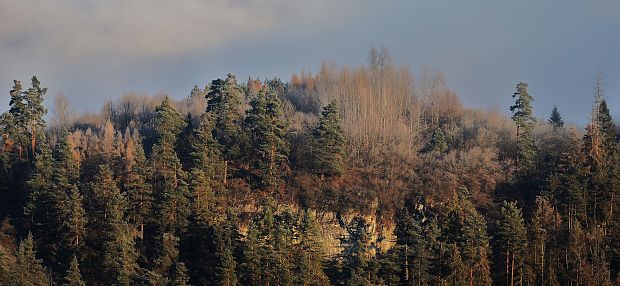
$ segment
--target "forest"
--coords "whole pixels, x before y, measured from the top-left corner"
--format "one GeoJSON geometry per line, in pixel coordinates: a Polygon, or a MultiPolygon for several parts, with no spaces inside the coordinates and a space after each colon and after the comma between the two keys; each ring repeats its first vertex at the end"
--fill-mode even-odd
{"type": "Polygon", "coordinates": [[[466,109],[440,73],[424,72],[415,76],[409,68],[395,64],[386,49],[372,49],[367,63],[353,68],[324,64],[317,73],[302,71],[287,79],[237,79],[232,73],[193,87],[185,98],[176,99],[163,95],[128,94],[108,102],[97,112],[75,112],[63,94],[49,96],[43,80],[33,76],[29,83],[14,80],[7,109],[0,117],[0,285],[462,285],[620,285],[620,149],[617,129],[606,100],[602,73],[595,74],[590,120],[585,127],[565,124],[557,107],[549,111],[549,118],[535,118],[533,111],[535,95],[528,92],[528,83],[518,82],[511,97],[514,104],[501,110],[466,109]]]}

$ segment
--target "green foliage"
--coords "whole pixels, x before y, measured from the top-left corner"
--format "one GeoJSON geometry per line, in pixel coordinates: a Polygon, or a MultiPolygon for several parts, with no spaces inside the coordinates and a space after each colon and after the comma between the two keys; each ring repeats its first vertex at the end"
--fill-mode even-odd
{"type": "Polygon", "coordinates": [[[49,285],[49,279],[43,266],[42,261],[36,258],[36,252],[34,248],[34,243],[32,235],[29,233],[27,237],[21,242],[17,251],[15,264],[11,276],[11,285],[27,286],[45,285],[49,285]]]}
{"type": "Polygon", "coordinates": [[[215,121],[215,125],[213,131],[214,136],[218,143],[223,147],[222,152],[225,160],[232,160],[241,156],[240,142],[241,134],[240,123],[242,120],[241,109],[242,91],[238,84],[234,75],[228,74],[225,80],[219,79],[213,80],[209,86],[209,90],[206,96],[207,102],[207,111],[215,121]]]}
{"type": "Polygon", "coordinates": [[[437,127],[433,132],[431,137],[424,148],[424,151],[428,153],[432,153],[437,154],[439,155],[444,153],[448,150],[448,146],[445,135],[441,128],[437,127]]]}
{"type": "Polygon", "coordinates": [[[344,132],[340,121],[339,112],[336,102],[332,101],[331,103],[324,107],[319,120],[319,124],[313,132],[314,142],[312,147],[313,169],[316,174],[332,176],[342,174],[344,168],[344,164],[345,148],[344,150],[345,141],[344,132]]]}
{"type": "Polygon", "coordinates": [[[322,235],[318,224],[313,214],[309,210],[305,210],[300,226],[300,233],[298,251],[298,257],[295,263],[297,270],[295,284],[298,285],[325,285],[329,284],[329,280],[323,269],[323,262],[325,255],[320,239],[322,235]]]}
{"type": "Polygon", "coordinates": [[[153,148],[153,152],[152,156],[154,169],[153,188],[156,210],[156,222],[160,233],[170,232],[175,233],[182,231],[187,225],[187,218],[190,212],[189,190],[187,186],[187,175],[183,170],[175,149],[178,134],[180,133],[183,121],[179,113],[170,104],[167,98],[156,109],[157,114],[155,129],[157,133],[157,143],[153,148]]]}
{"type": "Polygon", "coordinates": [[[133,234],[132,229],[124,218],[127,205],[126,198],[120,192],[113,178],[110,168],[106,165],[102,165],[98,174],[92,183],[91,188],[96,195],[94,199],[97,209],[93,218],[93,225],[91,229],[94,233],[98,234],[95,242],[97,247],[101,247],[102,251],[101,256],[101,265],[106,278],[104,281],[111,284],[120,285],[131,285],[135,277],[138,266],[136,261],[137,259],[137,254],[134,248],[133,234]]]}
{"type": "Polygon", "coordinates": [[[82,277],[79,268],[79,264],[76,256],[73,256],[73,258],[68,269],[65,278],[64,276],[64,281],[63,286],[84,286],[86,285],[82,279],[82,277]]]}
{"type": "Polygon", "coordinates": [[[501,254],[506,260],[506,267],[505,280],[507,284],[514,285],[523,285],[524,281],[527,277],[526,268],[527,242],[527,234],[525,224],[522,215],[521,209],[517,207],[516,202],[505,202],[501,208],[500,216],[497,225],[497,239],[501,254]]]}
{"type": "Polygon", "coordinates": [[[564,126],[564,122],[558,110],[557,106],[554,106],[552,110],[551,114],[548,120],[548,123],[555,128],[561,128],[564,126]]]}
{"type": "Polygon", "coordinates": [[[123,184],[128,203],[127,214],[128,221],[139,231],[139,236],[144,240],[144,230],[145,224],[152,222],[153,200],[153,193],[152,186],[149,182],[151,171],[146,160],[142,144],[138,141],[135,147],[134,153],[132,155],[132,161],[127,164],[129,167],[123,184]]]}
{"type": "Polygon", "coordinates": [[[529,94],[527,90],[527,83],[521,82],[517,84],[517,91],[513,94],[513,98],[516,98],[515,105],[510,106],[510,110],[513,114],[512,118],[517,127],[517,147],[516,162],[518,170],[524,174],[528,174],[534,166],[537,149],[533,136],[533,131],[536,120],[533,114],[531,103],[533,99],[529,94]]]}
{"type": "Polygon", "coordinates": [[[287,157],[289,149],[287,141],[285,139],[285,125],[281,117],[281,113],[279,99],[272,93],[267,93],[267,90],[263,88],[256,97],[253,98],[250,103],[251,107],[247,112],[244,124],[245,129],[248,135],[250,146],[253,151],[248,154],[248,161],[255,176],[259,182],[259,186],[270,188],[277,187],[281,182],[283,176],[287,173],[288,163],[287,157]]]}
{"type": "Polygon", "coordinates": [[[371,281],[369,275],[371,269],[369,268],[370,256],[369,248],[370,240],[370,235],[367,222],[361,217],[356,217],[353,222],[353,225],[348,229],[349,237],[347,242],[346,253],[345,257],[347,257],[346,266],[346,273],[348,273],[347,285],[370,285],[371,281]]]}

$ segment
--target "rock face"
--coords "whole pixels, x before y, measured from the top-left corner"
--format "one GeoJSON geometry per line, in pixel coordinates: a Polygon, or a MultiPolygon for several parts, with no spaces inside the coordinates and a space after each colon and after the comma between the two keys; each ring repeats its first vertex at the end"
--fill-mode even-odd
{"type": "MultiPolygon", "coordinates": [[[[323,244],[327,254],[331,257],[338,255],[344,251],[346,243],[349,237],[348,227],[352,225],[355,218],[359,216],[357,213],[349,213],[345,215],[341,215],[330,213],[321,214],[317,215],[317,219],[322,226],[323,236],[323,244]]],[[[393,246],[396,240],[394,233],[394,228],[393,224],[382,224],[378,223],[377,217],[373,215],[364,215],[363,218],[366,222],[371,235],[370,244],[370,249],[373,256],[378,251],[387,251],[393,246]]]]}
{"type": "MultiPolygon", "coordinates": [[[[372,255],[376,255],[377,251],[383,252],[388,250],[395,244],[396,238],[394,233],[395,227],[395,223],[385,222],[379,222],[376,215],[361,215],[355,212],[349,212],[345,214],[330,212],[315,212],[315,216],[321,228],[321,241],[324,247],[326,255],[331,258],[338,256],[346,249],[346,245],[349,238],[349,227],[353,226],[354,219],[361,216],[367,223],[370,234],[370,243],[369,248],[372,255]]],[[[287,209],[293,212],[300,212],[299,207],[290,205],[281,205],[277,207],[279,212],[287,209]]],[[[259,210],[254,206],[246,206],[242,209],[249,216],[259,210]]],[[[247,222],[240,226],[240,231],[244,236],[247,232],[248,226],[247,222]]]]}

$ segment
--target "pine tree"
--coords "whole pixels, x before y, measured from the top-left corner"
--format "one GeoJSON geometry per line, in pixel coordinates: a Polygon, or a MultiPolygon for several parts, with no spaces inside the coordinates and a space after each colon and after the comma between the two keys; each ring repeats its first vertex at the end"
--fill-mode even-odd
{"type": "MultiPolygon", "coordinates": [[[[223,164],[220,151],[221,147],[217,141],[213,136],[212,132],[214,128],[213,119],[210,113],[206,113],[202,117],[198,127],[193,133],[193,142],[191,142],[191,150],[190,154],[191,158],[191,167],[201,169],[210,181],[223,176],[221,168],[223,164]]],[[[217,182],[210,182],[213,184],[217,182]]]]}
{"type": "Polygon", "coordinates": [[[517,128],[517,147],[516,162],[518,170],[524,174],[529,173],[534,168],[536,152],[536,147],[533,136],[533,129],[537,119],[533,116],[531,103],[533,99],[528,93],[527,89],[528,85],[526,83],[520,82],[517,86],[517,91],[513,94],[513,98],[516,98],[515,104],[510,107],[510,111],[513,112],[512,120],[515,121],[517,128]]]}
{"type": "Polygon", "coordinates": [[[532,219],[531,227],[532,237],[530,245],[535,269],[537,277],[537,283],[543,285],[552,284],[557,281],[556,270],[557,265],[553,262],[559,260],[558,251],[560,246],[557,240],[560,234],[561,222],[561,217],[548,201],[543,197],[536,197],[536,207],[532,219]]]}
{"type": "Polygon", "coordinates": [[[91,188],[96,196],[94,199],[96,208],[91,229],[95,249],[101,249],[101,265],[105,278],[101,277],[106,283],[118,285],[130,285],[135,277],[137,268],[137,254],[134,248],[133,234],[131,228],[124,218],[127,203],[125,198],[118,188],[112,174],[110,168],[106,165],[101,165],[99,173],[91,184],[91,188]]]}
{"type": "Polygon", "coordinates": [[[448,147],[444,133],[440,127],[436,127],[430,139],[424,149],[426,151],[424,152],[429,152],[434,153],[440,155],[444,153],[448,150],[448,147]]]}
{"type": "Polygon", "coordinates": [[[298,251],[298,260],[295,264],[297,267],[297,271],[295,284],[307,286],[308,285],[329,285],[329,280],[323,269],[323,261],[325,257],[324,250],[320,240],[321,236],[320,228],[313,214],[308,210],[306,210],[302,219],[300,227],[300,233],[298,251]]]}
{"type": "Polygon", "coordinates": [[[558,110],[557,106],[554,105],[550,116],[548,120],[548,123],[555,128],[561,128],[564,126],[564,122],[558,110]]]}
{"type": "Polygon", "coordinates": [[[259,185],[263,187],[277,187],[286,171],[287,163],[288,145],[285,139],[285,133],[284,124],[281,118],[281,113],[277,97],[272,94],[268,94],[264,87],[256,97],[252,99],[250,103],[251,107],[248,111],[244,122],[244,126],[248,136],[252,152],[248,153],[248,160],[254,174],[259,181],[259,185]]]}
{"type": "Polygon", "coordinates": [[[369,264],[370,260],[368,247],[370,242],[370,235],[366,221],[362,217],[357,217],[353,223],[354,225],[348,230],[350,237],[347,252],[346,270],[348,275],[347,285],[371,285],[369,264]]]}
{"type": "Polygon", "coordinates": [[[209,87],[209,91],[206,96],[207,102],[207,112],[215,121],[213,132],[214,137],[222,148],[222,153],[224,161],[223,182],[225,185],[229,172],[229,162],[238,158],[242,155],[240,145],[242,140],[240,124],[242,120],[241,109],[242,91],[238,84],[234,75],[228,74],[225,80],[219,79],[213,80],[209,87]]]}
{"type": "Polygon", "coordinates": [[[468,279],[470,285],[491,285],[490,264],[488,258],[490,253],[489,238],[486,229],[486,219],[476,209],[469,199],[469,193],[465,188],[461,189],[457,199],[460,206],[457,210],[460,224],[460,232],[458,236],[457,243],[461,253],[463,262],[468,270],[468,279]]]}
{"type": "Polygon", "coordinates": [[[414,285],[419,285],[429,283],[431,278],[430,271],[432,259],[434,243],[437,238],[437,227],[435,219],[427,217],[425,211],[425,206],[420,203],[410,208],[405,208],[400,211],[397,217],[395,233],[397,238],[397,244],[403,246],[403,275],[405,282],[414,285]]]}
{"type": "Polygon", "coordinates": [[[520,208],[513,202],[503,202],[497,227],[497,242],[506,262],[505,265],[506,272],[505,273],[506,285],[523,285],[526,278],[526,267],[525,263],[527,247],[527,235],[525,225],[520,208]]]}
{"type": "Polygon", "coordinates": [[[84,286],[86,285],[82,279],[81,272],[80,274],[79,264],[76,256],[74,255],[72,259],[68,270],[67,271],[65,278],[64,276],[64,281],[63,286],[84,286]]]}
{"type": "Polygon", "coordinates": [[[25,114],[26,118],[26,124],[30,133],[30,150],[34,155],[37,141],[44,136],[43,128],[45,128],[45,122],[43,118],[46,115],[47,111],[43,104],[43,98],[48,88],[42,88],[38,79],[33,75],[31,82],[32,87],[24,92],[24,98],[26,105],[26,110],[25,114]]]}
{"type": "Polygon", "coordinates": [[[274,227],[273,252],[273,269],[274,285],[293,285],[294,273],[293,275],[292,247],[293,228],[296,220],[290,212],[286,211],[279,216],[274,227]]]}
{"type": "Polygon", "coordinates": [[[333,101],[323,109],[321,117],[319,121],[319,125],[313,132],[315,143],[312,149],[313,169],[316,174],[332,176],[333,175],[339,175],[343,172],[345,151],[344,152],[345,139],[339,116],[339,112],[336,102],[333,101]]]}
{"type": "Polygon", "coordinates": [[[228,236],[229,233],[225,229],[221,229],[216,232],[217,246],[217,251],[216,255],[218,262],[217,270],[216,275],[218,280],[218,284],[228,286],[237,285],[236,266],[236,262],[234,256],[234,247],[232,242],[232,238],[228,236]]]}
{"type": "Polygon", "coordinates": [[[190,196],[186,181],[187,174],[182,170],[182,166],[175,150],[176,143],[183,121],[180,115],[171,105],[167,98],[156,108],[157,116],[155,129],[157,133],[157,144],[153,147],[154,181],[153,188],[155,200],[155,205],[157,206],[156,217],[156,221],[158,225],[158,232],[163,233],[168,232],[175,233],[179,232],[187,226],[187,218],[190,212],[189,196],[190,196]]]}
{"type": "Polygon", "coordinates": [[[4,142],[3,151],[9,153],[13,153],[16,158],[13,158],[12,161],[16,159],[23,159],[28,145],[27,142],[28,134],[23,134],[27,129],[27,117],[26,119],[27,108],[21,83],[20,81],[14,79],[14,85],[10,93],[9,110],[2,115],[0,122],[2,129],[3,144],[4,142]]]}
{"type": "Polygon", "coordinates": [[[127,159],[129,160],[126,164],[128,167],[127,174],[125,178],[124,187],[128,203],[127,216],[129,221],[138,231],[138,235],[140,239],[144,239],[145,225],[151,221],[153,205],[153,199],[152,186],[149,182],[149,178],[151,172],[145,157],[144,151],[141,143],[138,139],[135,143],[133,154],[127,159]]]}
{"type": "Polygon", "coordinates": [[[68,266],[72,254],[80,249],[80,241],[84,236],[86,219],[79,192],[76,185],[77,179],[77,173],[71,151],[67,143],[66,133],[59,141],[52,157],[46,144],[38,144],[39,153],[36,158],[34,175],[28,183],[30,190],[29,198],[24,210],[25,215],[30,218],[33,234],[37,240],[41,256],[56,271],[60,271],[68,266]]]}
{"type": "Polygon", "coordinates": [[[258,227],[258,223],[251,223],[249,227],[244,246],[243,254],[243,258],[242,269],[243,270],[242,277],[244,285],[261,285],[261,280],[262,276],[261,267],[260,233],[258,227]]]}
{"type": "Polygon", "coordinates": [[[49,285],[49,279],[46,274],[46,271],[42,264],[42,261],[36,258],[36,252],[34,248],[34,243],[32,235],[29,233],[27,237],[20,244],[16,256],[16,261],[11,277],[11,285],[18,285],[22,286],[31,285],[49,285]]]}
{"type": "Polygon", "coordinates": [[[183,283],[188,284],[189,279],[188,277],[187,270],[184,263],[180,261],[178,243],[179,245],[179,238],[169,232],[162,234],[158,243],[157,252],[157,257],[154,262],[153,272],[157,274],[157,276],[173,281],[177,281],[183,285],[183,283]]]}

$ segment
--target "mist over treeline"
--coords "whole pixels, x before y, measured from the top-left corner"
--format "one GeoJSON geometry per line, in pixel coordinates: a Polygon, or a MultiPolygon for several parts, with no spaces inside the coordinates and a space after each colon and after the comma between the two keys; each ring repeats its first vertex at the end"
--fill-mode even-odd
{"type": "Polygon", "coordinates": [[[427,72],[417,75],[395,63],[385,48],[371,50],[367,64],[352,68],[324,64],[316,74],[307,72],[293,74],[290,79],[238,79],[231,73],[204,86],[188,87],[188,97],[176,101],[164,95],[153,96],[130,94],[107,102],[99,112],[75,113],[64,95],[48,96],[44,79],[13,83],[7,110],[0,118],[0,285],[539,285],[620,285],[620,153],[617,129],[607,102],[601,73],[595,75],[590,120],[585,128],[565,124],[559,109],[548,110],[549,118],[535,118],[532,105],[537,95],[529,93],[527,83],[517,81],[508,116],[504,112],[464,108],[455,91],[448,88],[442,75],[427,72]],[[44,103],[52,101],[50,115],[44,103]]]}

